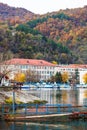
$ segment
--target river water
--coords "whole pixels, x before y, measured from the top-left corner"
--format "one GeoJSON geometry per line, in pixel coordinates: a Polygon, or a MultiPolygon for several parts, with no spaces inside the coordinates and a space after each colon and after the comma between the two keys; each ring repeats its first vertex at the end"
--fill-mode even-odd
{"type": "MultiPolygon", "coordinates": [[[[31,122],[33,123],[29,122],[10,122],[0,121],[0,130],[79,130],[77,129],[82,130],[87,130],[87,121],[80,120],[78,121],[61,122],[57,122],[57,121],[55,122],[37,123],[31,122]]],[[[34,91],[30,91],[27,93],[31,93],[36,96],[37,96],[42,100],[47,100],[49,104],[57,104],[61,103],[64,104],[81,105],[87,105],[87,89],[78,89],[76,90],[42,90],[34,91]]]]}
{"type": "Polygon", "coordinates": [[[16,122],[9,122],[11,123],[7,122],[0,122],[0,130],[87,130],[87,122],[85,121],[73,121],[71,122],[61,123],[57,122],[49,123],[35,123],[31,122],[33,123],[25,122],[20,122],[14,123],[16,122]]]}

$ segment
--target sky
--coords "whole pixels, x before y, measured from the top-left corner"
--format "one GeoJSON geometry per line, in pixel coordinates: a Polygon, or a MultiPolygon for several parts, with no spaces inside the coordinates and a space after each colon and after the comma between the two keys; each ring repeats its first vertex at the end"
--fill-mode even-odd
{"type": "Polygon", "coordinates": [[[10,6],[17,7],[21,7],[26,9],[34,13],[39,14],[44,14],[50,12],[57,11],[61,9],[65,9],[68,8],[68,9],[72,8],[85,7],[83,6],[87,5],[87,0],[0,0],[1,3],[8,4],[10,6]]]}

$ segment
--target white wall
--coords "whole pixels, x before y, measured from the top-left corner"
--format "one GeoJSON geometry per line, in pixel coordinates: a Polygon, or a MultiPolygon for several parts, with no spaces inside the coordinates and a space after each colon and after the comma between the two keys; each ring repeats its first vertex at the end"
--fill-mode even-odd
{"type": "Polygon", "coordinates": [[[81,71],[79,72],[80,74],[80,84],[85,84],[83,78],[83,77],[85,73],[86,75],[87,71],[81,71]]]}

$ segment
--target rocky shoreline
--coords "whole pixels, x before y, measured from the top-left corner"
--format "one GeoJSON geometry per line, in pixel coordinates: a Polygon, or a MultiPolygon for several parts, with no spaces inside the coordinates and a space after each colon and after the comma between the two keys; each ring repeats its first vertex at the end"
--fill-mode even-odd
{"type": "Polygon", "coordinates": [[[4,104],[6,100],[7,99],[9,98],[13,99],[13,92],[15,93],[15,102],[19,101],[20,102],[24,103],[33,102],[35,100],[40,100],[38,97],[34,96],[33,95],[26,92],[20,90],[16,90],[16,91],[0,91],[0,104],[4,104]]]}

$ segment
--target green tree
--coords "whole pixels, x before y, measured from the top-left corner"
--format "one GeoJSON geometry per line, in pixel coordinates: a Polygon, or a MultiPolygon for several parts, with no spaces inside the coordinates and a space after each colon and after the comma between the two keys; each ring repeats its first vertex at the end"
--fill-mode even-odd
{"type": "Polygon", "coordinates": [[[76,83],[79,83],[79,73],[78,69],[75,69],[75,75],[76,83]]]}
{"type": "Polygon", "coordinates": [[[61,83],[62,81],[62,76],[60,72],[57,72],[55,76],[55,80],[57,83],[61,83]]]}
{"type": "Polygon", "coordinates": [[[48,81],[48,82],[52,82],[52,83],[56,82],[55,77],[56,76],[51,76],[51,77],[48,81]]]}

